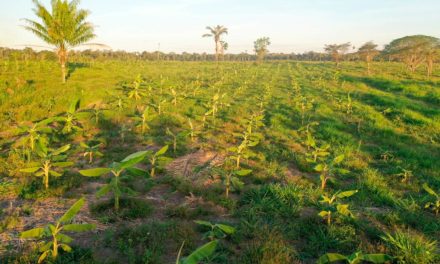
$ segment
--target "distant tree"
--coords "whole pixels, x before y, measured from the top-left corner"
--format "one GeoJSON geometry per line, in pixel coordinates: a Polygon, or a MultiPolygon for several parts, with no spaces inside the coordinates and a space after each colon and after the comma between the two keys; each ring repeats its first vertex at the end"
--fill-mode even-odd
{"type": "Polygon", "coordinates": [[[257,58],[258,62],[259,62],[263,61],[268,51],[268,47],[271,43],[269,38],[267,37],[261,37],[263,38],[259,38],[255,41],[254,42],[254,50],[257,56],[257,58]]]}
{"type": "Polygon", "coordinates": [[[220,56],[221,54],[222,59],[224,59],[224,53],[227,49],[228,51],[229,45],[226,41],[220,41],[221,47],[220,56]]]}
{"type": "Polygon", "coordinates": [[[23,19],[28,25],[23,27],[32,32],[38,37],[47,43],[55,47],[55,51],[61,66],[62,76],[62,81],[66,82],[66,65],[68,62],[68,55],[69,49],[82,44],[94,38],[95,37],[93,24],[85,21],[89,14],[88,10],[78,9],[79,0],[72,0],[70,3],[66,0],[51,0],[51,7],[52,9],[50,13],[38,0],[33,0],[35,7],[34,12],[37,17],[41,19],[41,23],[28,19],[23,19]]]}
{"type": "Polygon", "coordinates": [[[343,55],[348,51],[351,46],[351,43],[349,42],[341,44],[331,44],[325,45],[324,49],[332,58],[335,62],[337,67],[339,66],[340,58],[343,55]]]}
{"type": "Polygon", "coordinates": [[[364,59],[367,64],[367,72],[369,76],[371,74],[370,69],[370,65],[372,60],[380,53],[377,49],[377,46],[379,46],[371,41],[369,41],[362,45],[358,50],[358,52],[363,59],[364,59]]]}
{"type": "Polygon", "coordinates": [[[431,36],[419,35],[414,35],[412,36],[408,36],[393,40],[392,42],[385,47],[384,53],[391,56],[395,57],[399,59],[406,64],[408,68],[411,72],[415,72],[415,71],[422,63],[426,63],[427,67],[427,73],[428,77],[432,74],[432,70],[434,61],[438,53],[440,46],[440,39],[431,36]]]}
{"type": "Polygon", "coordinates": [[[224,47],[223,47],[221,39],[221,36],[224,34],[228,34],[228,29],[223,26],[219,25],[218,25],[214,27],[210,27],[208,26],[205,28],[211,32],[209,33],[207,33],[202,36],[203,37],[213,37],[215,42],[215,58],[217,62],[219,58],[219,57],[223,52],[224,47]]]}

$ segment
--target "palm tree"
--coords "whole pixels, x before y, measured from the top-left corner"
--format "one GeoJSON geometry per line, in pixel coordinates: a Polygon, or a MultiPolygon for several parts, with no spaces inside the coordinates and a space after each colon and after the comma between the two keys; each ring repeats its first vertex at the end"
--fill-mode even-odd
{"type": "Polygon", "coordinates": [[[66,66],[68,58],[68,53],[69,49],[82,44],[94,38],[95,37],[93,25],[85,21],[89,14],[89,11],[77,8],[81,0],[73,0],[69,3],[68,0],[51,0],[51,12],[37,0],[33,0],[36,7],[33,10],[36,16],[41,19],[41,23],[28,19],[23,20],[29,25],[23,26],[28,30],[32,32],[38,37],[55,48],[55,52],[59,60],[61,67],[63,84],[66,80],[66,66]]]}
{"type": "Polygon", "coordinates": [[[224,46],[222,45],[221,36],[221,35],[226,34],[228,34],[228,29],[223,26],[218,25],[214,27],[210,27],[208,26],[205,28],[211,32],[206,34],[205,34],[201,37],[214,37],[215,45],[215,56],[217,62],[219,58],[219,57],[223,52],[223,51],[224,46]]]}

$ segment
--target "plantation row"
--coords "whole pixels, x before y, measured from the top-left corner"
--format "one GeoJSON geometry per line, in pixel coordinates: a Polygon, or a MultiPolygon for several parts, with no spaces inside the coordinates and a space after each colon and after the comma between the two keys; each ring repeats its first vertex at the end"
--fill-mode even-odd
{"type": "MultiPolygon", "coordinates": [[[[440,209],[439,186],[439,144],[440,136],[438,78],[435,71],[431,81],[425,81],[421,73],[407,73],[400,70],[403,65],[392,63],[376,63],[377,73],[370,77],[364,77],[365,70],[360,64],[348,63],[338,69],[327,63],[282,62],[259,65],[240,63],[156,63],[134,62],[124,63],[108,61],[76,69],[66,86],[51,84],[51,73],[58,71],[53,63],[20,65],[16,80],[10,79],[15,70],[10,68],[0,76],[3,81],[1,114],[5,117],[2,123],[1,194],[14,200],[32,201],[55,197],[61,200],[72,196],[79,200],[53,223],[43,227],[2,225],[3,232],[23,238],[34,238],[46,242],[33,250],[11,246],[19,255],[5,254],[6,263],[52,260],[76,262],[82,251],[65,232],[82,232],[102,242],[108,233],[113,239],[102,244],[117,251],[114,262],[147,263],[190,263],[210,262],[215,263],[329,263],[335,261],[385,263],[434,263],[439,260],[437,238],[440,234],[438,214],[440,209]],[[142,200],[158,186],[166,186],[167,196],[177,193],[211,202],[225,213],[196,209],[183,202],[167,209],[166,216],[156,217],[153,202],[142,200]],[[74,218],[86,202],[95,218],[109,229],[90,232],[96,225],[76,222],[74,218]],[[91,195],[98,198],[91,201],[79,197],[91,194],[74,191],[93,182],[99,183],[99,188],[91,195]],[[153,226],[162,222],[172,224],[176,230],[148,237],[153,226]],[[190,165],[195,153],[215,153],[213,157],[194,166],[190,165]],[[140,209],[132,206],[141,199],[145,205],[140,209]],[[129,222],[133,231],[124,230],[124,222],[129,222]],[[205,232],[201,237],[189,229],[205,232]],[[183,170],[175,168],[184,159],[183,170]],[[99,207],[107,208],[96,214],[99,207]]],[[[92,245],[86,262],[104,262],[93,254],[103,249],[92,245]]],[[[3,221],[12,216],[5,212],[3,221]]],[[[24,211],[17,210],[19,219],[24,211]]]]}

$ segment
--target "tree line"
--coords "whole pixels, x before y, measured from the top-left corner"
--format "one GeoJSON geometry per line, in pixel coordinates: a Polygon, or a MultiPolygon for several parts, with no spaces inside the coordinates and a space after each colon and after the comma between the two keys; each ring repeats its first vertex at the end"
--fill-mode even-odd
{"type": "Polygon", "coordinates": [[[439,61],[440,41],[437,37],[421,35],[406,36],[392,41],[382,50],[377,49],[378,45],[371,41],[366,43],[357,49],[349,42],[340,44],[329,44],[324,46],[324,52],[316,52],[312,51],[300,54],[270,53],[268,48],[271,42],[269,37],[261,37],[254,41],[254,54],[245,53],[233,54],[225,53],[229,45],[222,37],[228,33],[228,29],[221,25],[205,27],[209,31],[201,37],[212,37],[215,44],[214,54],[200,53],[165,53],[157,51],[153,52],[134,52],[103,50],[92,50],[76,51],[72,49],[81,46],[95,46],[106,47],[105,45],[87,42],[96,37],[93,24],[86,20],[90,11],[79,8],[79,1],[55,0],[51,2],[51,9],[48,9],[38,1],[34,0],[34,13],[39,20],[23,19],[26,24],[24,28],[34,34],[52,47],[54,52],[50,53],[43,51],[37,52],[29,48],[22,50],[14,50],[6,48],[0,48],[0,59],[28,60],[37,58],[42,59],[57,59],[61,67],[62,81],[66,82],[66,67],[69,61],[80,61],[110,59],[137,60],[167,60],[190,61],[256,61],[260,63],[265,59],[270,60],[285,60],[334,61],[337,68],[342,60],[355,61],[366,61],[368,74],[370,74],[371,62],[376,60],[399,61],[406,64],[409,71],[413,72],[422,65],[426,65],[428,78],[432,74],[434,62],[439,61]]]}

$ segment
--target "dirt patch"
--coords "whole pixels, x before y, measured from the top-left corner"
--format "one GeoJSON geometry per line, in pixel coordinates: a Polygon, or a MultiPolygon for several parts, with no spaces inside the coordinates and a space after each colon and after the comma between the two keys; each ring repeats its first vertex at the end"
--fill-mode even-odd
{"type": "Polygon", "coordinates": [[[212,178],[209,172],[212,167],[220,166],[224,162],[225,156],[217,152],[199,150],[199,151],[180,157],[176,159],[167,165],[166,170],[174,176],[179,176],[189,180],[193,183],[200,186],[207,186],[212,184],[216,182],[216,180],[212,178]]]}
{"type": "MultiPolygon", "coordinates": [[[[9,226],[4,232],[0,234],[0,255],[6,253],[6,246],[9,252],[12,250],[19,250],[23,247],[25,240],[19,238],[20,232],[37,227],[43,227],[47,224],[56,222],[73,204],[78,199],[74,198],[70,199],[53,197],[39,200],[26,200],[16,197],[2,201],[1,206],[4,212],[3,220],[9,217],[15,217],[16,220],[13,226],[9,226]]],[[[95,224],[96,228],[91,234],[107,229],[107,226],[94,219],[90,214],[89,205],[96,200],[93,190],[89,192],[93,194],[85,195],[85,204],[74,218],[73,223],[84,223],[95,224]]],[[[82,244],[87,241],[84,238],[84,234],[70,234],[77,242],[76,244],[82,244]]],[[[87,184],[84,188],[96,190],[103,184],[92,182],[87,184]]],[[[88,233],[86,237],[92,237],[88,233]]]]}
{"type": "Polygon", "coordinates": [[[285,181],[288,183],[299,183],[304,181],[313,182],[317,179],[315,178],[313,174],[300,171],[296,166],[292,165],[285,169],[284,176],[285,174],[285,181]]]}

